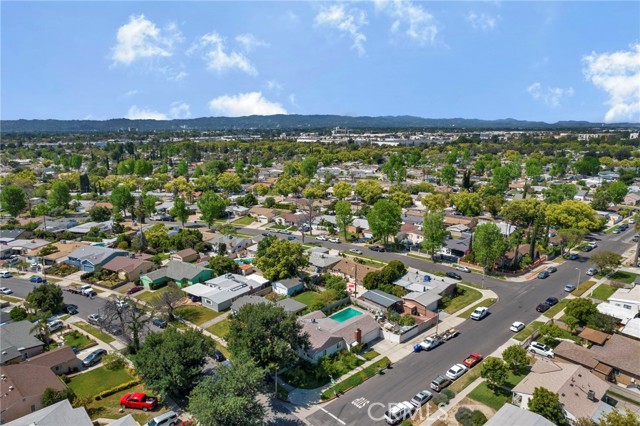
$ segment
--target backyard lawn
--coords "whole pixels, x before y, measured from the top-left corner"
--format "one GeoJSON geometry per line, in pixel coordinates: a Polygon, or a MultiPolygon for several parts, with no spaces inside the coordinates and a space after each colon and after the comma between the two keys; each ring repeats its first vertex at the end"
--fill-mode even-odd
{"type": "Polygon", "coordinates": [[[174,310],[174,314],[183,319],[192,323],[196,325],[200,325],[213,319],[223,314],[223,312],[217,312],[211,309],[206,308],[202,306],[180,306],[174,310]]]}
{"type": "Polygon", "coordinates": [[[116,340],[115,338],[104,332],[84,322],[79,321],[73,324],[97,339],[102,341],[106,343],[110,343],[116,340]]]}
{"type": "Polygon", "coordinates": [[[640,275],[632,273],[624,271],[617,271],[609,277],[612,280],[622,282],[628,284],[634,283],[635,279],[640,275]]]}
{"type": "Polygon", "coordinates": [[[519,341],[523,341],[533,334],[533,332],[539,329],[544,323],[540,321],[533,321],[535,322],[529,324],[522,330],[513,336],[514,339],[519,341]]]}
{"type": "Polygon", "coordinates": [[[229,331],[230,321],[229,319],[225,319],[219,322],[218,322],[207,328],[206,329],[206,330],[220,338],[225,339],[225,337],[228,333],[229,331]]]}
{"type": "Polygon", "coordinates": [[[120,408],[119,401],[122,395],[128,393],[147,392],[142,384],[139,384],[107,397],[99,401],[94,401],[86,406],[89,416],[93,419],[102,418],[117,419],[127,414],[131,414],[138,423],[142,425],[149,421],[160,414],[168,410],[162,406],[153,411],[145,412],[141,410],[129,409],[125,409],[123,414],[119,412],[120,408]]]}
{"type": "Polygon", "coordinates": [[[466,307],[480,299],[482,297],[482,293],[474,289],[459,286],[457,290],[458,294],[447,302],[443,303],[444,311],[449,314],[452,314],[466,307]]]}
{"type": "MultiPolygon", "coordinates": [[[[94,396],[103,391],[133,380],[133,377],[124,369],[109,371],[102,367],[100,367],[85,373],[79,374],[70,379],[68,385],[75,393],[79,397],[90,396],[94,396]]],[[[120,396],[125,392],[118,393],[120,396]]]]}
{"type": "Polygon", "coordinates": [[[293,297],[293,299],[308,306],[310,306],[315,303],[316,300],[319,294],[318,292],[308,291],[299,294],[293,297]]]}
{"type": "Polygon", "coordinates": [[[469,317],[474,310],[479,307],[487,307],[491,305],[497,301],[493,298],[489,298],[484,300],[468,309],[468,310],[462,313],[459,317],[464,318],[465,318],[469,317]]]}
{"type": "Polygon", "coordinates": [[[601,284],[595,289],[591,295],[592,298],[597,300],[606,301],[616,290],[615,288],[609,285],[605,284],[601,284]]]}
{"type": "Polygon", "coordinates": [[[253,217],[247,216],[245,216],[241,218],[231,222],[231,225],[243,227],[251,224],[257,221],[253,217]]]}
{"type": "Polygon", "coordinates": [[[552,318],[562,310],[566,306],[569,301],[568,299],[565,299],[561,300],[555,305],[545,312],[544,313],[543,315],[548,318],[552,318]]]}
{"type": "Polygon", "coordinates": [[[76,330],[73,331],[64,336],[64,341],[65,345],[78,348],[78,350],[81,350],[92,343],[94,343],[94,341],[90,339],[76,330]]]}

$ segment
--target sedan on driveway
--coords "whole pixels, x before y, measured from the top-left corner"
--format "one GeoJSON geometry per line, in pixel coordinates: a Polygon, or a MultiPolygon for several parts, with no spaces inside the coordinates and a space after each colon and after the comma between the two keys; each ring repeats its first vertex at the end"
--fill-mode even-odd
{"type": "Polygon", "coordinates": [[[127,290],[126,294],[129,295],[134,294],[143,290],[145,288],[142,286],[135,286],[127,290]]]}
{"type": "Polygon", "coordinates": [[[102,357],[108,353],[105,349],[97,349],[92,352],[86,357],[84,358],[82,362],[85,367],[90,367],[100,362],[102,357]]]}
{"type": "Polygon", "coordinates": [[[511,325],[510,330],[514,332],[518,332],[525,328],[525,324],[522,322],[516,321],[511,325]]]}

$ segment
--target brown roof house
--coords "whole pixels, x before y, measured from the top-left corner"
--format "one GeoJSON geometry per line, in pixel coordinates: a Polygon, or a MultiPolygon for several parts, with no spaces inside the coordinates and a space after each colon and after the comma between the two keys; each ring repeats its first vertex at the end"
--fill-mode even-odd
{"type": "Polygon", "coordinates": [[[257,219],[260,223],[265,224],[273,221],[274,217],[278,215],[280,211],[276,210],[257,206],[252,206],[249,211],[249,216],[257,219]]]}
{"type": "Polygon", "coordinates": [[[26,362],[32,365],[44,366],[50,368],[52,372],[58,375],[73,373],[80,370],[81,366],[81,362],[73,351],[71,347],[67,346],[63,346],[63,347],[47,352],[41,354],[27,360],[26,362]]]}
{"type": "Polygon", "coordinates": [[[354,280],[361,284],[364,278],[369,272],[382,270],[378,268],[360,264],[349,258],[343,258],[337,263],[330,267],[329,271],[333,274],[337,275],[346,280],[350,283],[354,283],[354,280]]]}
{"type": "Polygon", "coordinates": [[[0,408],[0,423],[5,423],[24,416],[42,408],[42,399],[44,392],[48,387],[58,391],[64,390],[67,386],[46,366],[36,365],[32,365],[25,363],[0,366],[0,408]]]}
{"type": "Polygon", "coordinates": [[[554,393],[558,394],[565,416],[568,420],[573,421],[581,417],[587,417],[597,421],[600,415],[614,409],[602,400],[611,385],[602,380],[582,366],[546,359],[538,359],[533,365],[530,373],[513,388],[512,403],[521,408],[528,409],[528,403],[531,399],[536,388],[543,387],[554,393]]]}
{"type": "Polygon", "coordinates": [[[190,248],[185,249],[177,252],[171,255],[171,259],[189,263],[196,261],[199,257],[199,254],[194,249],[190,248]]]}
{"type": "Polygon", "coordinates": [[[151,271],[155,268],[155,264],[151,261],[135,258],[121,256],[114,258],[103,266],[103,269],[117,273],[120,279],[130,281],[137,281],[141,275],[145,274],[151,271]]]}

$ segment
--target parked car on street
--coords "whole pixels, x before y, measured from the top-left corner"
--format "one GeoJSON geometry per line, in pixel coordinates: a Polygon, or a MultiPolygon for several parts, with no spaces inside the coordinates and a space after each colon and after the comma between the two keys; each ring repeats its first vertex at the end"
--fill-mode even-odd
{"type": "Polygon", "coordinates": [[[440,375],[433,379],[430,385],[431,389],[436,390],[434,391],[439,392],[451,384],[451,379],[443,375],[440,375]]]}
{"type": "Polygon", "coordinates": [[[586,273],[587,275],[592,276],[596,275],[598,272],[599,271],[595,268],[589,268],[586,273]]]}
{"type": "Polygon", "coordinates": [[[102,357],[107,354],[107,350],[99,348],[95,350],[88,355],[88,356],[84,358],[82,362],[85,367],[90,367],[100,362],[102,357]]]}
{"type": "Polygon", "coordinates": [[[33,283],[46,283],[46,279],[43,278],[39,276],[35,275],[32,275],[34,276],[31,276],[29,281],[33,283]]]}
{"type": "Polygon", "coordinates": [[[550,275],[550,273],[545,270],[546,271],[542,271],[538,274],[538,278],[541,279],[545,279],[549,277],[550,275]]]}
{"type": "Polygon", "coordinates": [[[544,303],[541,303],[536,306],[536,311],[540,313],[543,313],[547,311],[551,306],[544,303]]]}
{"type": "Polygon", "coordinates": [[[77,305],[73,304],[65,304],[63,310],[66,314],[73,315],[77,314],[78,313],[78,309],[77,305]]]}
{"type": "Polygon", "coordinates": [[[384,417],[387,424],[391,425],[395,425],[399,424],[404,420],[410,417],[412,413],[416,410],[416,407],[408,401],[404,401],[391,406],[388,411],[385,412],[384,417]]]}
{"type": "Polygon", "coordinates": [[[360,255],[364,254],[363,253],[362,251],[358,249],[352,248],[353,249],[349,249],[349,252],[360,255]]]}
{"type": "Polygon", "coordinates": [[[569,293],[575,290],[576,288],[576,286],[572,284],[566,284],[564,287],[564,291],[569,293]]]}
{"type": "Polygon", "coordinates": [[[446,372],[446,376],[451,380],[455,380],[462,376],[467,370],[467,368],[462,364],[455,364],[446,372]]]}
{"type": "Polygon", "coordinates": [[[473,367],[481,361],[482,361],[483,357],[481,354],[477,353],[471,353],[463,362],[463,363],[466,367],[471,368],[473,367]]]}
{"type": "Polygon", "coordinates": [[[586,245],[582,247],[582,251],[585,252],[589,252],[593,250],[595,248],[589,245],[586,245]]]}
{"type": "Polygon", "coordinates": [[[455,267],[456,270],[467,273],[471,272],[469,268],[465,266],[459,265],[455,267]]]}
{"type": "Polygon", "coordinates": [[[102,322],[103,321],[100,315],[98,314],[90,314],[87,319],[88,323],[94,325],[100,325],[102,322]]]}
{"type": "Polygon", "coordinates": [[[11,278],[12,276],[12,275],[9,271],[3,270],[4,271],[0,271],[0,278],[11,278]]]}
{"type": "Polygon", "coordinates": [[[369,245],[369,250],[375,251],[378,252],[384,252],[385,250],[386,249],[382,246],[378,245],[371,245],[370,247],[369,245]]]}
{"type": "Polygon", "coordinates": [[[414,406],[418,408],[422,406],[432,399],[433,395],[431,391],[425,390],[421,390],[423,391],[418,392],[410,401],[414,406]]]}
{"type": "Polygon", "coordinates": [[[549,358],[553,358],[554,354],[553,350],[549,347],[543,344],[536,341],[532,341],[528,348],[528,351],[535,353],[539,355],[548,357],[549,358]]]}
{"type": "Polygon", "coordinates": [[[6,287],[0,287],[0,293],[4,295],[9,295],[13,293],[13,292],[10,288],[6,287]]]}
{"type": "Polygon", "coordinates": [[[327,241],[327,237],[322,235],[320,235],[316,237],[316,240],[321,241],[327,241]]]}
{"type": "Polygon", "coordinates": [[[341,242],[339,238],[335,237],[331,238],[329,238],[329,242],[335,243],[339,243],[341,242]]]}
{"type": "Polygon", "coordinates": [[[489,313],[489,309],[486,307],[477,307],[472,313],[470,317],[471,319],[476,320],[480,320],[487,316],[489,313]]]}
{"type": "Polygon", "coordinates": [[[514,332],[518,332],[525,328],[525,324],[522,322],[516,321],[511,325],[510,330],[514,332]]]}
{"type": "Polygon", "coordinates": [[[449,271],[445,273],[446,276],[450,278],[458,280],[462,280],[462,277],[458,274],[454,272],[449,271]]]}
{"type": "Polygon", "coordinates": [[[557,268],[554,266],[550,266],[545,270],[550,274],[557,272],[557,268]]]}
{"type": "Polygon", "coordinates": [[[571,260],[575,260],[579,259],[579,255],[575,253],[571,253],[570,255],[569,253],[568,259],[571,260]]]}
{"type": "Polygon", "coordinates": [[[558,303],[558,299],[554,297],[550,297],[546,299],[544,303],[550,306],[553,306],[557,304],[558,303]]]}
{"type": "Polygon", "coordinates": [[[288,235],[287,240],[292,241],[296,240],[297,238],[294,236],[289,236],[288,235]]]}

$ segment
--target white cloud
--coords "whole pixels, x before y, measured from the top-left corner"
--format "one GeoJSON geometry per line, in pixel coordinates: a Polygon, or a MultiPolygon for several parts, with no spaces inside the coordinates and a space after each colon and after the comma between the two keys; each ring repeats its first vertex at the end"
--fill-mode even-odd
{"type": "Polygon", "coordinates": [[[321,8],[320,12],[315,16],[315,23],[320,26],[326,26],[334,28],[347,35],[351,38],[352,44],[351,48],[357,51],[360,56],[365,53],[364,43],[366,42],[366,37],[361,28],[367,24],[366,16],[364,12],[358,9],[347,10],[343,4],[335,4],[330,6],[321,8]]]}
{"type": "Polygon", "coordinates": [[[279,91],[283,90],[283,85],[278,82],[279,81],[274,80],[270,80],[266,82],[266,87],[268,90],[275,91],[279,92],[279,91]]]}
{"type": "Polygon", "coordinates": [[[182,37],[176,26],[172,24],[163,30],[159,29],[153,22],[145,18],[143,14],[138,16],[131,16],[128,23],[120,27],[117,32],[117,44],[112,49],[112,58],[114,62],[118,64],[129,65],[139,59],[159,57],[167,57],[172,56],[174,45],[182,41],[182,37]]]}
{"type": "Polygon", "coordinates": [[[132,89],[123,94],[122,97],[130,97],[134,96],[139,93],[140,93],[139,90],[135,89],[132,89]]]}
{"type": "Polygon", "coordinates": [[[166,120],[168,119],[166,115],[162,113],[155,111],[142,108],[138,108],[135,104],[129,108],[126,118],[133,120],[141,120],[145,119],[158,120],[166,120]]]}
{"type": "Polygon", "coordinates": [[[288,97],[289,101],[292,105],[297,106],[296,100],[296,96],[295,93],[290,93],[288,97]]]}
{"type": "Polygon", "coordinates": [[[171,104],[170,110],[170,114],[171,118],[178,119],[185,119],[191,117],[190,106],[184,102],[176,101],[171,104]]]}
{"type": "Polygon", "coordinates": [[[203,35],[198,43],[190,48],[187,53],[192,53],[193,51],[202,49],[206,50],[205,57],[209,69],[218,72],[224,72],[230,70],[237,69],[251,75],[257,75],[257,71],[254,66],[247,57],[243,54],[235,51],[227,52],[224,38],[214,32],[203,35]]]}
{"type": "Polygon", "coordinates": [[[438,26],[433,16],[425,9],[420,5],[415,4],[410,0],[375,0],[376,9],[388,14],[392,19],[391,31],[395,33],[403,33],[412,40],[421,45],[426,45],[435,43],[438,32],[438,26]]]}
{"type": "Polygon", "coordinates": [[[597,87],[605,91],[609,97],[607,103],[610,107],[604,118],[604,122],[618,122],[623,121],[640,122],[640,43],[630,46],[630,50],[598,54],[594,52],[583,57],[585,77],[597,87]]]}
{"type": "Polygon", "coordinates": [[[500,17],[498,16],[494,16],[483,13],[478,14],[474,12],[470,12],[466,18],[471,25],[474,29],[479,29],[484,31],[493,30],[497,24],[500,17]]]}
{"type": "Polygon", "coordinates": [[[575,93],[572,87],[566,88],[568,89],[549,87],[543,88],[540,82],[535,82],[527,88],[527,92],[531,95],[533,99],[541,101],[546,104],[553,107],[559,106],[563,97],[571,96],[575,93]]]}
{"type": "Polygon", "coordinates": [[[211,111],[220,115],[233,117],[253,115],[263,115],[286,114],[288,113],[280,104],[270,101],[263,97],[261,91],[244,93],[233,96],[225,95],[212,99],[209,103],[209,107],[211,111]]]}
{"type": "Polygon", "coordinates": [[[235,37],[236,41],[242,45],[245,51],[250,52],[258,47],[266,47],[270,45],[266,42],[258,39],[251,33],[247,33],[245,34],[241,34],[235,37]]]}
{"type": "Polygon", "coordinates": [[[169,78],[170,80],[179,81],[183,80],[185,78],[189,75],[188,73],[184,71],[180,71],[175,75],[169,78]]]}

